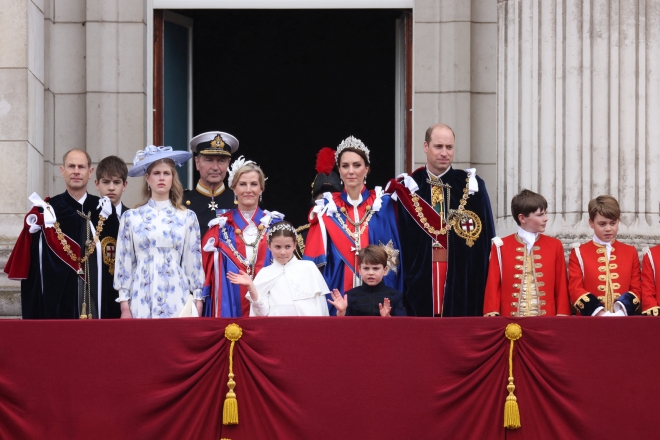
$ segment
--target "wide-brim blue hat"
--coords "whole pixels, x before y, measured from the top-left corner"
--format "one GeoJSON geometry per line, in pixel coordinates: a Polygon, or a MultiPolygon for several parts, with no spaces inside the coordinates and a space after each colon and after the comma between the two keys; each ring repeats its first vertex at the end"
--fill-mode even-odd
{"type": "Polygon", "coordinates": [[[136,154],[133,162],[134,166],[128,171],[128,176],[132,177],[136,177],[145,175],[150,165],[155,162],[162,159],[171,159],[178,166],[180,166],[192,157],[192,153],[187,151],[178,150],[174,150],[169,146],[157,146],[149,145],[143,150],[139,150],[136,154]]]}

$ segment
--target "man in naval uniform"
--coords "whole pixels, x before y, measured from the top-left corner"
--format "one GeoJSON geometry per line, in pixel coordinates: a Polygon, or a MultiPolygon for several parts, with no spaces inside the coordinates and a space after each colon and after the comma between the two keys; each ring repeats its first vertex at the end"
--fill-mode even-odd
{"type": "Polygon", "coordinates": [[[412,176],[402,175],[390,181],[386,191],[398,199],[401,246],[404,279],[404,302],[409,316],[481,316],[483,312],[484,294],[488,268],[491,240],[495,235],[494,223],[489,199],[484,181],[476,175],[476,169],[458,170],[452,167],[455,137],[452,129],[444,124],[436,124],[428,128],[425,136],[424,149],[427,159],[427,165],[412,172],[412,176]]]}
{"type": "Polygon", "coordinates": [[[234,192],[224,184],[232,154],[238,149],[239,143],[237,139],[230,134],[218,131],[212,131],[195,136],[190,142],[191,151],[194,155],[195,166],[200,174],[200,178],[194,190],[184,190],[183,202],[187,208],[193,210],[197,216],[200,228],[201,237],[203,237],[208,229],[208,223],[219,215],[234,208],[234,192]]]}

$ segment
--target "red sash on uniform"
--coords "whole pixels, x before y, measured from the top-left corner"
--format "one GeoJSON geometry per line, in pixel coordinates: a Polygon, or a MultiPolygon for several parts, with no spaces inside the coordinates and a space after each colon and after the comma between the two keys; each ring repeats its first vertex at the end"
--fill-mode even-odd
{"type": "MultiPolygon", "coordinates": [[[[399,202],[412,218],[427,234],[434,242],[432,259],[433,311],[434,315],[440,316],[442,313],[442,308],[444,297],[444,293],[447,275],[448,246],[447,234],[432,235],[422,223],[412,199],[413,194],[406,186],[396,179],[391,179],[385,191],[388,194],[396,193],[399,202]]],[[[428,225],[440,231],[441,224],[441,220],[440,216],[426,200],[419,196],[417,196],[418,205],[421,210],[421,217],[425,219],[428,225]]]]}
{"type": "MultiPolygon", "coordinates": [[[[43,233],[47,244],[51,251],[73,270],[77,272],[79,265],[76,261],[72,260],[68,253],[64,251],[63,247],[59,240],[53,227],[45,228],[43,213],[40,213],[37,206],[33,206],[26,216],[24,222],[23,229],[20,234],[5,266],[4,272],[8,274],[8,279],[18,280],[27,279],[29,273],[30,263],[30,254],[32,239],[32,235],[27,220],[30,215],[35,215],[37,220],[34,224],[40,227],[43,233]]],[[[80,255],[81,250],[79,244],[63,233],[63,236],[74,255],[80,255]]],[[[84,274],[79,276],[84,280],[84,274]]],[[[49,197],[44,200],[48,201],[49,197]]]]}

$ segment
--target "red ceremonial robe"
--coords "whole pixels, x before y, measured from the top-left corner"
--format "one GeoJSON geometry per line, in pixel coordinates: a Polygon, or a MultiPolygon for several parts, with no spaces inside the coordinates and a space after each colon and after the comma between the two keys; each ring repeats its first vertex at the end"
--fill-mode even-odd
{"type": "MultiPolygon", "coordinates": [[[[499,255],[495,244],[492,245],[489,268],[484,301],[484,315],[518,316],[518,309],[525,270],[523,263],[526,245],[516,233],[502,239],[499,255]]],[[[567,285],[566,268],[563,246],[559,240],[545,235],[539,234],[530,254],[533,259],[533,269],[539,297],[539,303],[540,315],[551,316],[571,314],[567,285]]]]}
{"type": "Polygon", "coordinates": [[[613,240],[610,258],[608,263],[605,246],[599,245],[592,240],[579,246],[579,258],[576,249],[572,250],[569,259],[569,295],[577,310],[584,316],[590,316],[598,307],[603,306],[607,308],[606,284],[611,283],[614,294],[613,302],[628,292],[632,295],[634,304],[638,306],[641,295],[641,277],[639,259],[635,247],[613,240]]]}
{"type": "Polygon", "coordinates": [[[660,297],[660,245],[656,245],[648,250],[643,256],[642,269],[642,314],[657,316],[660,314],[660,304],[657,302],[660,297]]]}
{"type": "MultiPolygon", "coordinates": [[[[205,299],[205,307],[204,316],[223,317],[234,317],[249,316],[250,304],[245,297],[248,287],[231,284],[226,277],[228,271],[236,273],[240,270],[250,273],[246,264],[246,245],[242,238],[238,237],[237,230],[244,230],[247,224],[238,210],[238,208],[220,216],[226,218],[226,224],[222,227],[216,224],[209,228],[202,241],[202,259],[206,278],[202,295],[205,299]],[[213,251],[208,245],[210,239],[214,239],[213,251]],[[214,250],[218,251],[217,258],[214,250]]],[[[253,278],[264,267],[270,264],[272,258],[267,245],[267,227],[263,232],[255,250],[257,257],[251,270],[253,278]]],[[[261,209],[257,209],[253,215],[252,220],[259,227],[265,214],[261,209]]]]}

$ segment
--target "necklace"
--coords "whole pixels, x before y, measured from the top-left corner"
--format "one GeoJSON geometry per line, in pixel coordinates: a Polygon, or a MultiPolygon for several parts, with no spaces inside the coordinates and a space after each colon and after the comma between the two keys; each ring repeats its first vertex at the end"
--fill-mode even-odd
{"type": "MultiPolygon", "coordinates": [[[[80,265],[85,263],[88,259],[90,255],[94,252],[96,243],[99,241],[99,237],[102,231],[105,219],[103,216],[99,216],[99,220],[93,240],[87,239],[85,243],[86,247],[86,251],[84,257],[80,258],[74,254],[66,240],[62,231],[61,230],[59,222],[55,222],[54,226],[58,238],[64,250],[72,260],[79,263],[79,267],[77,274],[83,274],[80,265]]],[[[77,213],[87,220],[87,227],[89,230],[89,217],[91,216],[91,212],[86,216],[79,212],[77,213]]]]}
{"type": "Polygon", "coordinates": [[[374,211],[372,211],[371,206],[367,204],[365,214],[360,220],[356,221],[352,220],[348,215],[345,207],[342,207],[339,212],[335,212],[335,217],[344,231],[349,235],[355,246],[351,250],[355,252],[354,257],[354,266],[356,270],[353,273],[353,286],[357,287],[362,284],[361,279],[356,272],[359,265],[358,256],[361,249],[360,242],[360,238],[366,229],[371,218],[372,218],[374,211]],[[340,213],[344,215],[346,219],[354,228],[356,232],[351,232],[345,222],[344,222],[340,213]]]}
{"type": "MultiPolygon", "coordinates": [[[[229,238],[227,231],[225,227],[222,228],[223,237],[225,242],[233,254],[239,261],[242,264],[246,267],[246,272],[252,280],[254,277],[254,265],[257,259],[258,251],[258,244],[264,236],[266,228],[261,224],[259,227],[259,233],[254,243],[252,244],[244,243],[248,246],[253,247],[253,253],[251,259],[249,260],[245,257],[241,255],[233,245],[229,238]]],[[[240,229],[236,229],[236,234],[245,242],[242,237],[240,229]]]]}
{"type": "Polygon", "coordinates": [[[96,244],[99,240],[100,233],[102,232],[105,217],[99,215],[99,221],[92,241],[90,238],[90,223],[91,211],[86,215],[78,211],[76,213],[86,220],[86,251],[84,257],[80,258],[74,254],[66,240],[58,222],[54,224],[58,238],[63,247],[63,249],[73,261],[78,262],[78,269],[77,274],[80,275],[84,274],[85,276],[83,287],[83,301],[80,319],[92,319],[91,306],[91,288],[89,276],[89,265],[88,258],[94,252],[96,244]],[[87,302],[89,302],[90,312],[87,314],[87,302]],[[80,264],[84,264],[85,268],[83,271],[80,264]]]}
{"type": "Polygon", "coordinates": [[[365,214],[360,220],[356,221],[353,220],[348,216],[346,208],[342,207],[339,212],[335,212],[335,216],[340,224],[340,225],[349,235],[355,243],[357,248],[356,253],[359,251],[359,247],[360,237],[366,228],[372,216],[374,211],[371,210],[371,206],[367,205],[365,214]],[[342,218],[340,213],[344,215],[349,223],[355,228],[355,232],[351,232],[342,218]]]}
{"type": "MultiPolygon", "coordinates": [[[[243,241],[245,245],[251,247],[255,247],[259,243],[263,236],[263,232],[265,229],[264,225],[260,224],[257,228],[258,232],[257,236],[252,243],[247,242],[245,238],[244,233],[241,229],[237,228],[235,230],[236,235],[243,241]]],[[[255,223],[251,221],[255,211],[248,211],[246,212],[240,211],[241,215],[246,222],[247,223],[246,230],[252,225],[255,223]]]]}

